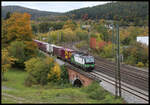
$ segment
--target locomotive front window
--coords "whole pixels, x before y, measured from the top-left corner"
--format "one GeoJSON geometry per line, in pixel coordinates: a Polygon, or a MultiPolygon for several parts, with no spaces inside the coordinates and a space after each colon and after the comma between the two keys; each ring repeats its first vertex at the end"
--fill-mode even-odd
{"type": "Polygon", "coordinates": [[[94,62],[94,58],[92,57],[88,57],[90,58],[86,58],[86,63],[93,63],[94,62]]]}

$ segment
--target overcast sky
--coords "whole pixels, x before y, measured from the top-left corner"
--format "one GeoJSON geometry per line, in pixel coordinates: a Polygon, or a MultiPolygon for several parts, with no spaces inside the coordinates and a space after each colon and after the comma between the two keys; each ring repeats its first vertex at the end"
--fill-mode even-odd
{"type": "Polygon", "coordinates": [[[44,2],[35,2],[31,1],[33,2],[30,2],[26,1],[28,2],[22,1],[24,2],[19,1],[18,3],[18,1],[14,2],[16,1],[11,2],[7,1],[3,2],[5,1],[2,1],[2,6],[15,5],[26,7],[28,8],[40,10],[54,12],[67,12],[71,10],[77,9],[85,7],[90,7],[103,4],[108,3],[108,0],[107,2],[101,1],[103,2],[93,1],[95,2],[89,1],[91,2],[87,1],[83,1],[79,2],[80,1],[76,2],[78,1],[67,2],[69,1],[53,2],[55,1],[51,2],[46,1],[44,2]]]}

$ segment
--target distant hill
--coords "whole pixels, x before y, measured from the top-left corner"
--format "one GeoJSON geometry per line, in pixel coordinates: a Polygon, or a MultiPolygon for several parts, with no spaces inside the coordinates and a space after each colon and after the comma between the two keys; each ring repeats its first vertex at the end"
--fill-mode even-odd
{"type": "Polygon", "coordinates": [[[88,19],[97,19],[116,20],[120,21],[121,24],[125,25],[131,22],[132,22],[136,25],[141,25],[148,24],[148,16],[149,18],[148,9],[148,2],[142,1],[138,2],[140,1],[116,1],[118,2],[113,2],[101,5],[90,7],[73,10],[65,13],[49,12],[45,11],[41,11],[18,6],[2,6],[2,15],[3,19],[5,17],[7,12],[13,12],[17,11],[22,13],[25,12],[26,12],[32,15],[31,19],[36,19],[42,17],[41,20],[52,20],[52,18],[55,22],[55,19],[61,20],[62,19],[65,17],[67,19],[72,18],[71,16],[75,15],[73,18],[74,19],[82,19],[83,15],[88,14],[88,19]]]}
{"type": "Polygon", "coordinates": [[[148,20],[148,2],[142,1],[144,2],[140,1],[141,2],[137,1],[136,2],[130,1],[116,1],[118,2],[103,4],[105,5],[100,5],[91,7],[83,8],[70,11],[66,13],[69,16],[71,16],[71,14],[75,14],[74,20],[75,19],[81,19],[84,14],[88,14],[88,18],[93,19],[100,19],[104,18],[102,19],[113,20],[120,20],[125,21],[136,22],[144,20],[148,20]]]}
{"type": "Polygon", "coordinates": [[[34,9],[30,9],[25,7],[17,6],[2,6],[2,11],[1,15],[2,13],[2,18],[6,18],[5,17],[7,13],[8,12],[12,12],[10,13],[17,12],[24,13],[25,12],[29,13],[31,15],[31,19],[35,19],[40,17],[43,16],[52,16],[53,15],[54,16],[61,15],[61,13],[53,12],[41,11],[34,9]]]}

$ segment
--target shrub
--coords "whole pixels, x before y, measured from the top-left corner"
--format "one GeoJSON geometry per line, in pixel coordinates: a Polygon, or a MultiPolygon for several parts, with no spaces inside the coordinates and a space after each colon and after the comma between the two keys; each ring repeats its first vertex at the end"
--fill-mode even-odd
{"type": "Polygon", "coordinates": [[[126,62],[128,64],[134,65],[136,61],[136,58],[132,55],[131,55],[127,57],[126,62]]]}
{"type": "MultiPolygon", "coordinates": [[[[147,64],[146,63],[148,60],[148,47],[143,45],[139,43],[135,43],[129,47],[124,49],[123,53],[124,57],[124,61],[125,60],[127,64],[136,65],[136,63],[138,67],[138,62],[142,62],[143,64],[147,64]]],[[[140,63],[139,65],[141,65],[140,63]]]]}
{"type": "Polygon", "coordinates": [[[2,73],[1,71],[2,75],[1,73],[2,79],[2,80],[6,80],[5,76],[4,78],[4,73],[8,71],[8,70],[14,62],[15,61],[17,61],[17,59],[13,57],[10,57],[7,49],[2,49],[2,60],[1,58],[2,64],[2,73]]]}
{"type": "Polygon", "coordinates": [[[101,53],[101,56],[111,58],[113,57],[112,44],[108,44],[106,45],[105,45],[101,53]]]}
{"type": "Polygon", "coordinates": [[[12,56],[18,59],[15,63],[14,66],[15,64],[18,68],[18,65],[20,67],[24,67],[24,61],[28,60],[27,59],[27,56],[25,54],[25,43],[24,45],[23,41],[15,41],[13,42],[12,42],[8,48],[8,53],[9,51],[10,56],[12,56]]]}
{"type": "Polygon", "coordinates": [[[123,103],[123,99],[119,98],[117,99],[116,100],[114,96],[110,95],[106,95],[104,100],[102,100],[102,103],[123,103]]]}
{"type": "Polygon", "coordinates": [[[29,60],[25,62],[25,67],[26,67],[25,69],[29,74],[25,82],[25,85],[30,86],[33,84],[39,84],[44,85],[48,83],[50,81],[52,81],[59,84],[68,83],[69,79],[68,81],[68,74],[64,66],[60,67],[58,63],[54,62],[54,59],[50,57],[43,58],[37,57],[36,58],[32,58],[29,60]]]}
{"type": "Polygon", "coordinates": [[[75,30],[76,36],[79,41],[82,40],[88,40],[88,32],[84,30],[81,30],[80,28],[75,30]]]}
{"type": "Polygon", "coordinates": [[[87,45],[87,42],[86,41],[82,41],[76,44],[77,49],[78,48],[80,48],[87,45]]]}
{"type": "Polygon", "coordinates": [[[40,84],[39,83],[43,85],[47,83],[47,79],[45,77],[48,77],[46,76],[48,72],[48,70],[46,68],[45,64],[43,60],[43,59],[36,57],[38,58],[32,58],[29,60],[25,62],[25,68],[26,66],[25,70],[29,73],[28,79],[29,78],[28,80],[32,81],[32,83],[36,84],[40,84]],[[42,79],[44,78],[45,80],[42,79]]]}
{"type": "Polygon", "coordinates": [[[142,62],[138,62],[137,66],[140,67],[144,67],[144,64],[142,62]]]}
{"type": "Polygon", "coordinates": [[[105,96],[107,93],[102,87],[101,88],[97,82],[93,82],[92,84],[86,87],[82,88],[84,90],[81,90],[87,93],[88,93],[88,97],[93,98],[91,99],[101,100],[105,98],[105,96]]]}
{"type": "Polygon", "coordinates": [[[55,82],[58,82],[56,81],[60,80],[60,78],[61,70],[59,64],[55,62],[53,67],[51,68],[49,73],[48,74],[48,78],[51,82],[51,80],[55,82]]]}
{"type": "Polygon", "coordinates": [[[144,65],[147,67],[149,67],[149,64],[147,60],[147,63],[144,65]]]}
{"type": "Polygon", "coordinates": [[[59,80],[59,84],[64,84],[62,85],[67,84],[69,83],[69,75],[65,66],[63,64],[61,67],[61,73],[60,78],[62,79],[59,80]]]}
{"type": "Polygon", "coordinates": [[[106,92],[101,90],[102,89],[98,88],[96,89],[90,93],[89,92],[89,97],[93,99],[100,100],[106,99],[105,98],[106,92]]]}
{"type": "Polygon", "coordinates": [[[45,59],[38,57],[34,58],[32,58],[29,60],[25,62],[25,67],[26,67],[25,69],[29,74],[28,78],[30,78],[26,80],[28,80],[32,83],[35,84],[39,84],[43,85],[47,84],[48,80],[48,77],[47,76],[49,71],[52,67],[54,62],[52,58],[48,58],[48,57],[45,59]]]}

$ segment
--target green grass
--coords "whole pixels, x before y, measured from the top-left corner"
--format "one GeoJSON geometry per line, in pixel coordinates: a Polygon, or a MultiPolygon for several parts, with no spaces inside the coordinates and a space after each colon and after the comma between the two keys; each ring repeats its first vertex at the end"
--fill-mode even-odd
{"type": "MultiPolygon", "coordinates": [[[[31,87],[26,87],[24,84],[25,79],[27,76],[27,72],[23,71],[20,71],[16,69],[11,69],[4,75],[7,77],[7,81],[2,81],[2,86],[5,86],[12,89],[10,90],[2,90],[2,93],[6,93],[12,95],[16,97],[20,97],[25,99],[32,103],[40,103],[38,102],[47,103],[104,103],[108,102],[113,103],[122,103],[122,100],[115,100],[110,96],[108,95],[105,100],[99,100],[93,99],[89,97],[89,92],[85,91],[83,91],[84,89],[88,90],[84,87],[80,88],[76,88],[69,85],[65,87],[60,86],[54,83],[49,83],[49,84],[44,86],[38,85],[34,85],[31,87]]],[[[2,96],[2,103],[17,103],[19,102],[12,99],[9,97],[2,96]]],[[[27,102],[25,101],[24,101],[25,103],[27,102]]]]}
{"type": "Polygon", "coordinates": [[[15,100],[14,100],[11,98],[4,96],[2,96],[2,98],[1,102],[4,103],[11,103],[9,104],[15,103],[19,103],[15,100]]]}

